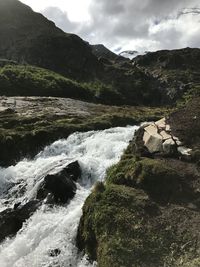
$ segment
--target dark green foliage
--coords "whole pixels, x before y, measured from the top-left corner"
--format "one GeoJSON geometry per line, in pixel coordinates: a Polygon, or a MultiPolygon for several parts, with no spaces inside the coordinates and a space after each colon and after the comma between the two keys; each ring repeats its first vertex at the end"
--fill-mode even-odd
{"type": "Polygon", "coordinates": [[[150,159],[146,158],[138,160],[131,158],[133,159],[122,160],[116,165],[112,167],[108,170],[106,183],[110,184],[114,183],[115,184],[124,185],[128,186],[142,189],[153,199],[160,202],[165,203],[173,200],[174,197],[178,198],[181,188],[180,182],[181,178],[180,174],[174,169],[166,165],[166,161],[160,160],[150,159]]]}
{"type": "Polygon", "coordinates": [[[114,185],[110,184],[102,193],[94,191],[88,198],[85,203],[83,210],[83,215],[79,226],[77,242],[80,249],[84,249],[85,251],[92,260],[98,259],[98,267],[108,267],[112,266],[119,267],[162,267],[166,263],[170,263],[173,267],[174,259],[183,253],[178,245],[183,244],[187,240],[187,236],[179,236],[176,232],[176,228],[173,223],[169,224],[161,215],[161,211],[157,205],[148,198],[146,194],[139,190],[121,185],[114,185]]]}
{"type": "Polygon", "coordinates": [[[0,69],[0,94],[10,96],[46,96],[69,97],[83,99],[92,99],[92,95],[89,90],[77,83],[60,75],[50,71],[36,67],[19,65],[6,65],[0,69]]]}

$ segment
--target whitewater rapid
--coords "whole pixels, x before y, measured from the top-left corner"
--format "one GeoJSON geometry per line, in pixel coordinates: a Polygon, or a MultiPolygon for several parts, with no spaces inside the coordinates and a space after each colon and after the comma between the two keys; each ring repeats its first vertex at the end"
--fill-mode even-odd
{"type": "Polygon", "coordinates": [[[132,138],[137,127],[135,126],[128,127],[119,127],[101,131],[92,131],[84,133],[74,133],[66,139],[56,141],[52,145],[48,146],[32,160],[25,159],[16,165],[6,168],[0,168],[0,210],[10,207],[19,202],[25,203],[35,197],[39,185],[43,179],[47,174],[56,173],[61,170],[71,162],[78,160],[82,171],[82,177],[77,183],[77,191],[75,196],[67,205],[50,207],[44,203],[30,218],[24,225],[14,238],[5,240],[0,246],[0,267],[80,267],[91,266],[84,257],[78,254],[75,242],[78,224],[82,213],[81,209],[85,200],[90,193],[95,182],[104,180],[106,169],[112,165],[119,161],[120,157],[132,138]],[[49,251],[59,248],[60,254],[55,257],[50,257],[49,251]]]}

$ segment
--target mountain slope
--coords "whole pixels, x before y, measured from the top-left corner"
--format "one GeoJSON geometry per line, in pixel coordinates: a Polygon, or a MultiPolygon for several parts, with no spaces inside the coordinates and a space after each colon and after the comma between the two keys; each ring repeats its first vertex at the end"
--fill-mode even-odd
{"type": "MultiPolygon", "coordinates": [[[[160,51],[136,57],[132,61],[116,55],[102,45],[91,46],[76,35],[64,33],[63,31],[56,27],[54,23],[50,21],[40,14],[32,11],[32,9],[17,0],[0,0],[0,59],[4,59],[14,61],[21,65],[31,65],[52,70],[70,79],[80,82],[86,82],[92,90],[93,97],[91,101],[115,105],[147,105],[151,106],[168,105],[173,104],[182,97],[184,93],[199,86],[200,83],[199,68],[200,49],[183,49],[171,51],[160,51]]],[[[54,96],[59,94],[53,94],[49,92],[49,96],[54,96]]],[[[18,95],[24,95],[20,91],[18,95]]],[[[29,87],[28,79],[27,82],[27,87],[29,87]]],[[[4,92],[7,88],[2,88],[4,92]]],[[[80,99],[84,99],[80,94],[80,99]]]]}
{"type": "Polygon", "coordinates": [[[16,0],[0,0],[0,58],[5,58],[15,60],[21,63],[26,63],[50,69],[71,77],[85,79],[95,73],[95,69],[98,65],[98,62],[96,58],[92,53],[89,45],[76,35],[63,33],[63,31],[56,27],[54,23],[48,20],[42,15],[35,12],[29,7],[16,0]]]}
{"type": "Polygon", "coordinates": [[[97,57],[99,58],[102,57],[110,60],[119,61],[127,61],[129,60],[124,57],[116,54],[111,51],[106,47],[102,44],[98,44],[96,45],[91,45],[93,54],[97,57]]]}
{"type": "Polygon", "coordinates": [[[155,52],[149,52],[142,56],[138,56],[131,61],[137,68],[145,70],[145,72],[157,79],[160,85],[163,89],[165,93],[169,103],[175,102],[178,99],[186,92],[192,89],[199,87],[200,83],[200,77],[199,73],[200,65],[200,49],[196,48],[183,48],[185,49],[169,50],[163,50],[155,52]]]}

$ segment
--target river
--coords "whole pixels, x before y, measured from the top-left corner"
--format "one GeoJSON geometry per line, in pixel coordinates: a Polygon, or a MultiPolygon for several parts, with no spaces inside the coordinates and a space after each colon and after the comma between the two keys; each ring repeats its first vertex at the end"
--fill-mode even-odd
{"type": "Polygon", "coordinates": [[[118,162],[124,150],[132,138],[137,127],[135,126],[128,126],[126,127],[118,127],[100,131],[92,131],[84,133],[75,133],[71,135],[66,139],[59,140],[48,146],[42,151],[32,160],[24,159],[14,166],[6,168],[0,168],[0,210],[3,210],[19,202],[25,203],[35,198],[38,187],[46,175],[59,172],[71,162],[78,160],[82,171],[82,177],[77,183],[77,189],[75,197],[67,204],[60,206],[56,205],[52,207],[45,203],[24,223],[22,228],[15,237],[6,239],[0,246],[0,267],[75,267],[96,266],[88,263],[86,259],[79,254],[76,247],[76,236],[78,224],[82,213],[82,207],[86,198],[90,194],[92,187],[96,181],[103,181],[105,177],[106,169],[110,166],[118,162]],[[54,249],[59,249],[59,255],[52,257],[49,252],[54,249]]]}

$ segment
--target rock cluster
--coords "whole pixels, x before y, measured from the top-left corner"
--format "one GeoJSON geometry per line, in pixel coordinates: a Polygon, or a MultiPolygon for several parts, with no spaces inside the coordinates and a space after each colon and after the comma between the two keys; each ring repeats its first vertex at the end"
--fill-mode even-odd
{"type": "Polygon", "coordinates": [[[144,132],[143,139],[145,147],[147,148],[150,153],[157,153],[162,152],[168,155],[172,155],[181,154],[182,156],[189,157],[191,156],[191,149],[185,147],[183,143],[177,137],[172,134],[170,125],[166,123],[166,119],[162,118],[161,120],[154,122],[156,123],[151,123],[144,127],[144,132]]]}
{"type": "MultiPolygon", "coordinates": [[[[65,203],[70,199],[72,199],[75,194],[76,190],[76,181],[80,178],[81,174],[81,170],[78,161],[76,161],[69,164],[60,172],[53,175],[47,175],[42,182],[39,187],[37,193],[36,199],[30,201],[24,204],[20,203],[16,203],[13,208],[9,208],[1,212],[0,213],[0,242],[2,242],[5,238],[10,237],[16,234],[22,227],[24,222],[29,219],[32,214],[42,205],[43,201],[47,204],[61,204],[65,203]]],[[[59,254],[60,253],[55,251],[51,253],[53,257],[55,253],[59,254]]]]}

